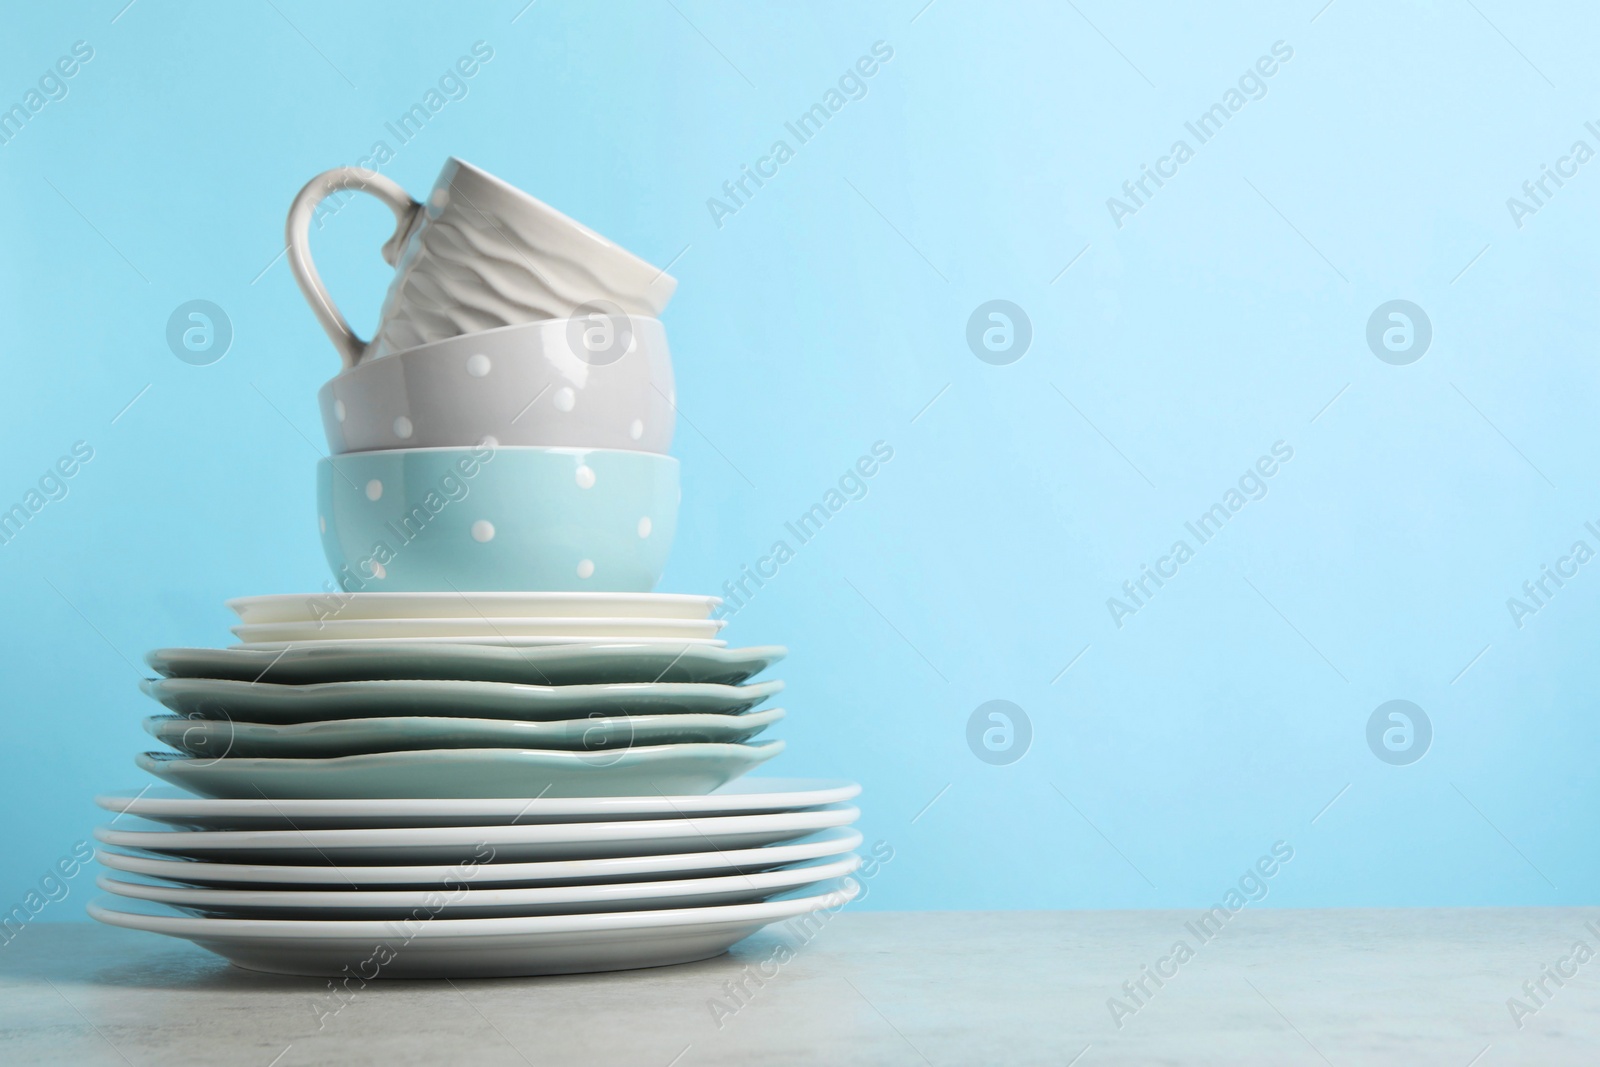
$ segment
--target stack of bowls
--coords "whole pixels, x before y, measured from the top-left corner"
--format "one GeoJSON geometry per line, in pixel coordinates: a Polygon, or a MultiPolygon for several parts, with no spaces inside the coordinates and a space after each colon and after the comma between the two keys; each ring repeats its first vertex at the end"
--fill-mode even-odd
{"type": "Polygon", "coordinates": [[[344,591],[509,590],[649,591],[660,578],[674,534],[680,497],[677,460],[665,454],[674,433],[674,390],[666,335],[657,319],[597,313],[586,317],[539,321],[456,337],[359,363],[323,386],[319,398],[331,454],[318,470],[318,528],[327,559],[344,591]]]}

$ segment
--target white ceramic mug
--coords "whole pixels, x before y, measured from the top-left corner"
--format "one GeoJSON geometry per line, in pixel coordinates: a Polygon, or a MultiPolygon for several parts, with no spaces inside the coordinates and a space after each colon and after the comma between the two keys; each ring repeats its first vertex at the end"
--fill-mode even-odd
{"type": "Polygon", "coordinates": [[[412,200],[401,186],[379,173],[356,167],[339,167],[314,177],[299,193],[289,211],[286,234],[290,266],[305,297],[341,355],[345,367],[449,337],[543,319],[578,317],[593,309],[654,318],[664,309],[677,286],[674,278],[533,197],[453,156],[447,161],[425,204],[412,200]],[[357,336],[332,301],[312,262],[309,246],[310,226],[317,204],[332,193],[346,189],[368,192],[386,204],[396,216],[396,230],[382,247],[383,258],[397,269],[381,309],[378,332],[370,342],[357,336]]]}

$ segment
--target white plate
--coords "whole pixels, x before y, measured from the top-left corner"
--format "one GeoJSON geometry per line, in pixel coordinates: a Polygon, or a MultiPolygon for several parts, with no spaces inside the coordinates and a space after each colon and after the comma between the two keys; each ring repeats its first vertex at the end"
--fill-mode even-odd
{"type": "Polygon", "coordinates": [[[500,863],[633,856],[749,848],[790,840],[821,830],[853,824],[860,813],[855,807],[842,806],[807,811],[695,818],[496,826],[242,831],[176,831],[95,827],[94,838],[105,845],[208,860],[293,864],[401,864],[500,863]]]}
{"type": "MultiPolygon", "coordinates": [[[[612,883],[760,872],[788,864],[852,853],[864,840],[854,828],[835,828],[795,841],[754,848],[640,856],[475,865],[473,883],[477,888],[612,883]]],[[[321,887],[341,890],[386,888],[437,889],[462,876],[461,864],[352,866],[264,864],[199,861],[161,856],[137,855],[96,849],[96,860],[107,869],[189,885],[237,888],[321,887]]]]}
{"type": "Polygon", "coordinates": [[[822,779],[744,778],[705,795],[562,798],[434,799],[316,799],[288,800],[199,798],[164,786],[95,797],[97,805],[120,816],[129,815],[186,829],[235,830],[282,829],[340,829],[564,823],[701,817],[801,810],[846,802],[860,795],[859,783],[822,779]]]}
{"type": "Polygon", "coordinates": [[[96,883],[101,889],[126,898],[155,902],[195,914],[221,918],[342,919],[406,919],[418,914],[439,918],[486,918],[711,906],[755,902],[794,892],[852,874],[860,864],[860,856],[852,855],[757,873],[607,884],[501,889],[477,887],[475,875],[482,867],[470,867],[441,887],[417,890],[292,890],[221,889],[139,883],[99,876],[96,883]]]}
{"type": "Polygon", "coordinates": [[[707,619],[721,602],[719,597],[677,594],[625,593],[442,592],[434,593],[359,593],[321,592],[313,594],[262,595],[231,599],[225,603],[247,624],[315,621],[329,619],[454,618],[507,617],[544,618],[553,617],[607,617],[693,619],[707,619]]]}
{"type": "MultiPolygon", "coordinates": [[[[557,646],[591,645],[598,640],[613,640],[579,635],[506,637],[498,636],[466,636],[445,638],[423,637],[403,637],[343,638],[336,640],[308,641],[273,641],[241,642],[227,647],[234,649],[278,652],[287,649],[345,648],[358,649],[363,646],[386,648],[397,645],[426,645],[436,647],[480,646],[510,648],[545,648],[557,646]]],[[[630,637],[625,639],[630,646],[649,646],[655,648],[679,649],[688,646],[714,648],[725,648],[727,643],[724,639],[689,637],[630,637]]]]}
{"type": "Polygon", "coordinates": [[[370,620],[342,619],[243,624],[230,628],[243,643],[306,643],[342,640],[364,640],[423,639],[448,642],[466,638],[501,638],[505,640],[535,638],[571,638],[623,640],[674,638],[714,638],[726,623],[718,620],[644,619],[596,617],[552,617],[546,618],[496,617],[488,618],[399,618],[370,620]]]}
{"type": "MultiPolygon", "coordinates": [[[[712,907],[510,918],[428,919],[414,922],[214,919],[160,913],[159,906],[129,903],[126,910],[102,899],[89,903],[88,914],[104,923],[188,939],[246,969],[298,975],[346,977],[353,974],[363,981],[381,977],[505,977],[604,971],[668,965],[713,957],[767,924],[827,910],[804,922],[816,929],[859,893],[859,884],[851,879],[834,892],[777,901],[712,907]]],[[[342,1003],[330,996],[329,1011],[342,1003]]]]}

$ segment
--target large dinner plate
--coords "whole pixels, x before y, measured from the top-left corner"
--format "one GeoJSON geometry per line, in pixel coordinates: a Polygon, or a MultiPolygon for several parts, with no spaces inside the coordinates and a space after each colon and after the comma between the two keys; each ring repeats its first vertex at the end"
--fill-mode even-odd
{"type": "Polygon", "coordinates": [[[853,823],[860,814],[853,806],[840,806],[814,810],[678,819],[635,820],[498,826],[238,831],[183,831],[102,826],[94,830],[96,841],[109,846],[211,861],[305,865],[431,865],[455,863],[504,863],[651,855],[754,848],[853,823]]]}
{"type": "Polygon", "coordinates": [[[735,685],[674,682],[645,682],[580,685],[536,685],[491,681],[385,679],[289,685],[227,679],[174,677],[143,680],[142,691],[182,716],[274,723],[303,722],[360,717],[435,716],[537,720],[580,718],[594,713],[648,715],[687,713],[736,715],[751,709],[784,688],[781,680],[735,685]]]}
{"type": "MultiPolygon", "coordinates": [[[[716,876],[770,870],[789,864],[844,855],[856,849],[864,840],[858,830],[841,826],[787,842],[755,847],[650,855],[478,864],[472,869],[475,888],[575,885],[716,876]]],[[[343,891],[359,889],[442,889],[462,878],[463,864],[365,865],[306,865],[208,861],[96,849],[96,860],[107,869],[187,885],[229,888],[329,888],[343,891]]]]}
{"type": "Polygon", "coordinates": [[[469,826],[682,818],[804,810],[850,801],[861,794],[859,783],[826,779],[743,778],[704,795],[657,795],[581,798],[538,797],[475,799],[269,799],[260,798],[222,799],[197,797],[165,786],[98,796],[95,803],[119,817],[128,815],[185,829],[236,830],[271,829],[345,829],[394,827],[469,826]]]}
{"type": "Polygon", "coordinates": [[[569,750],[594,753],[644,745],[745,742],[784,716],[784,710],[775,708],[743,715],[597,716],[549,721],[526,721],[441,717],[359,718],[283,725],[167,716],[147,717],[144,729],[159,740],[193,757],[325,758],[370,753],[420,749],[495,748],[569,750]]]}
{"type": "Polygon", "coordinates": [[[738,685],[784,657],[786,650],[778,646],[727,648],[676,641],[657,644],[601,642],[522,648],[487,645],[392,641],[354,641],[268,650],[197,648],[164,648],[150,652],[145,659],[160,675],[295,684],[376,679],[458,679],[552,685],[634,682],[682,682],[738,685]]]}
{"type": "MultiPolygon", "coordinates": [[[[246,969],[309,976],[358,976],[363,982],[382,977],[503,977],[619,970],[688,962],[717,955],[769,923],[794,919],[810,930],[819,929],[860,891],[859,883],[848,879],[838,890],[782,900],[709,907],[507,918],[429,919],[400,922],[363,920],[339,921],[205,918],[171,914],[158,905],[97,900],[88,906],[90,916],[108,924],[184,938],[246,969]]],[[[330,995],[327,1010],[337,1010],[343,1002],[330,995]]]]}
{"type": "Polygon", "coordinates": [[[419,915],[435,918],[487,918],[724,905],[766,900],[850,875],[860,864],[860,856],[850,855],[762,872],[621,883],[500,889],[476,886],[475,867],[437,888],[417,890],[384,890],[226,889],[141,883],[100,875],[96,885],[117,896],[163,904],[194,914],[220,918],[405,919],[419,915]]]}
{"type": "Polygon", "coordinates": [[[430,749],[372,753],[318,759],[242,757],[189,758],[172,752],[146,752],[136,757],[137,766],[175,785],[205,797],[313,798],[368,797],[453,798],[543,796],[562,797],[708,793],[776,756],[784,747],[782,740],[748,744],[674,744],[631,747],[619,736],[616,747],[577,752],[495,748],[430,749]]]}
{"type": "Polygon", "coordinates": [[[680,594],[601,592],[367,592],[349,593],[332,591],[309,594],[266,595],[237,598],[225,602],[246,624],[317,621],[330,619],[453,618],[474,619],[486,617],[613,617],[679,619],[707,619],[721,602],[718,597],[680,594]]]}

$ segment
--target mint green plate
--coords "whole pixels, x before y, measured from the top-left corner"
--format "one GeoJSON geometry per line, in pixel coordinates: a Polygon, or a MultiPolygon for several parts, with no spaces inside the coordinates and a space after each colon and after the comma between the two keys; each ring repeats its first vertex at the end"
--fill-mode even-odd
{"type": "Polygon", "coordinates": [[[146,662],[162,676],[212,678],[293,684],[384,679],[454,679],[556,685],[630,682],[684,682],[738,685],[786,656],[783,646],[735,648],[670,643],[642,644],[607,642],[528,647],[366,641],[345,643],[327,642],[275,651],[228,648],[163,648],[147,653],[146,662]]]}
{"type": "Polygon", "coordinates": [[[710,715],[602,716],[565,719],[547,722],[441,717],[357,718],[331,721],[273,724],[160,716],[145,719],[144,728],[157,739],[192,756],[213,758],[262,757],[333,757],[367,753],[423,749],[512,748],[615,752],[641,745],[744,742],[784,717],[784,710],[775,708],[743,715],[710,715]]]}
{"type": "Polygon", "coordinates": [[[688,743],[581,752],[483,748],[387,752],[327,758],[188,758],[175,753],[146,752],[135,758],[139,767],[191,793],[218,798],[445,798],[642,796],[672,794],[705,795],[782,752],[782,740],[751,745],[688,743]]]}
{"type": "Polygon", "coordinates": [[[601,715],[743,714],[783,689],[781,680],[736,686],[701,683],[626,683],[550,686],[497,682],[446,680],[378,680],[287,685],[204,678],[165,678],[143,680],[141,690],[176,713],[191,718],[282,724],[356,718],[416,716],[543,721],[601,715]]]}

